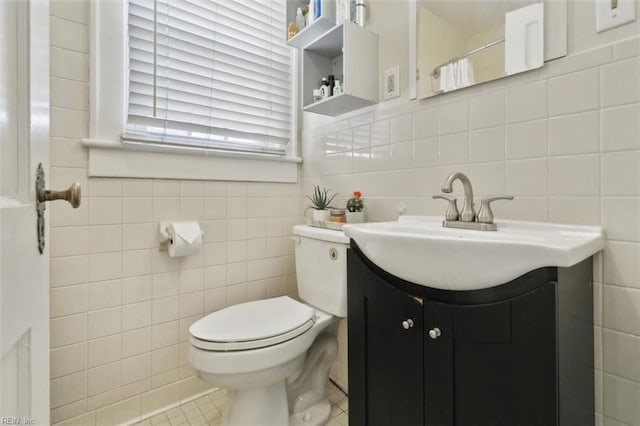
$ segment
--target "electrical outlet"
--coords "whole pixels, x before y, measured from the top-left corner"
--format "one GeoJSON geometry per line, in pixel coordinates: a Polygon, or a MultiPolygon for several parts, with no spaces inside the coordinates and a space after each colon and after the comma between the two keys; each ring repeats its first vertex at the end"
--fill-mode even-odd
{"type": "Polygon", "coordinates": [[[400,85],[399,76],[399,66],[397,65],[394,67],[389,69],[384,72],[384,98],[385,100],[393,98],[400,95],[399,83],[400,85]]]}
{"type": "Polygon", "coordinates": [[[635,21],[635,0],[596,0],[596,27],[597,33],[631,22],[635,21]]]}

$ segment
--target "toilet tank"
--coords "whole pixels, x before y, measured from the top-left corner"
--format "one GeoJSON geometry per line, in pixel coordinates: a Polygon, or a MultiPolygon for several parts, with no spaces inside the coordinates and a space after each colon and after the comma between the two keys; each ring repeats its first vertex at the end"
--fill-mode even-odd
{"type": "Polygon", "coordinates": [[[347,262],[346,251],[349,245],[349,239],[340,231],[313,227],[306,225],[298,225],[293,228],[295,242],[295,257],[297,284],[298,292],[301,299],[313,306],[339,317],[346,317],[347,311],[347,262]]]}

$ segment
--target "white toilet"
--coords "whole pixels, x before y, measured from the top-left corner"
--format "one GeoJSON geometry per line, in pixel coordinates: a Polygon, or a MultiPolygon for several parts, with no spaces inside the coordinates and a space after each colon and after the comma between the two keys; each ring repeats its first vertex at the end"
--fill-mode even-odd
{"type": "Polygon", "coordinates": [[[329,372],[337,354],[337,330],[339,318],[346,316],[347,308],[346,279],[346,251],[349,241],[342,232],[299,225],[294,227],[296,269],[298,293],[304,304],[286,296],[244,303],[217,311],[195,322],[190,328],[189,362],[203,380],[218,387],[232,390],[231,401],[223,420],[223,425],[246,426],[323,425],[329,420],[331,408],[325,394],[329,372]]]}

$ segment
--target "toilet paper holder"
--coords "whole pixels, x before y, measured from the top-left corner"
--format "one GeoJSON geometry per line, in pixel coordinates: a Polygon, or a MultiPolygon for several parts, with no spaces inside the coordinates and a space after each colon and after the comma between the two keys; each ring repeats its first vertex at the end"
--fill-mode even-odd
{"type": "Polygon", "coordinates": [[[171,223],[172,222],[160,222],[159,225],[160,242],[159,247],[159,251],[168,251],[168,247],[170,243],[171,239],[171,237],[168,232],[168,228],[171,223]]]}
{"type": "MultiPolygon", "coordinates": [[[[172,223],[177,223],[173,221],[165,221],[159,223],[159,229],[160,238],[159,245],[159,251],[168,251],[169,246],[172,242],[171,240],[171,236],[168,229],[172,223]]],[[[205,235],[204,234],[201,230],[201,235],[205,235]]]]}

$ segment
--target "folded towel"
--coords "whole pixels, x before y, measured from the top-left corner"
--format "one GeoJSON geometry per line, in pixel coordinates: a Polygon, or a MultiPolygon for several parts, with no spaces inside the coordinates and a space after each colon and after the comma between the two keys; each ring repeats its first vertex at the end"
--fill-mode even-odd
{"type": "Polygon", "coordinates": [[[440,70],[439,87],[440,91],[445,92],[465,87],[474,84],[474,73],[472,64],[468,58],[462,58],[441,67],[440,70]]]}
{"type": "Polygon", "coordinates": [[[474,84],[474,76],[473,67],[471,61],[467,58],[463,58],[457,61],[457,88],[467,87],[468,86],[474,84]]]}
{"type": "Polygon", "coordinates": [[[445,92],[452,90],[456,88],[455,81],[454,69],[453,64],[450,63],[440,68],[440,91],[445,92]]]}

